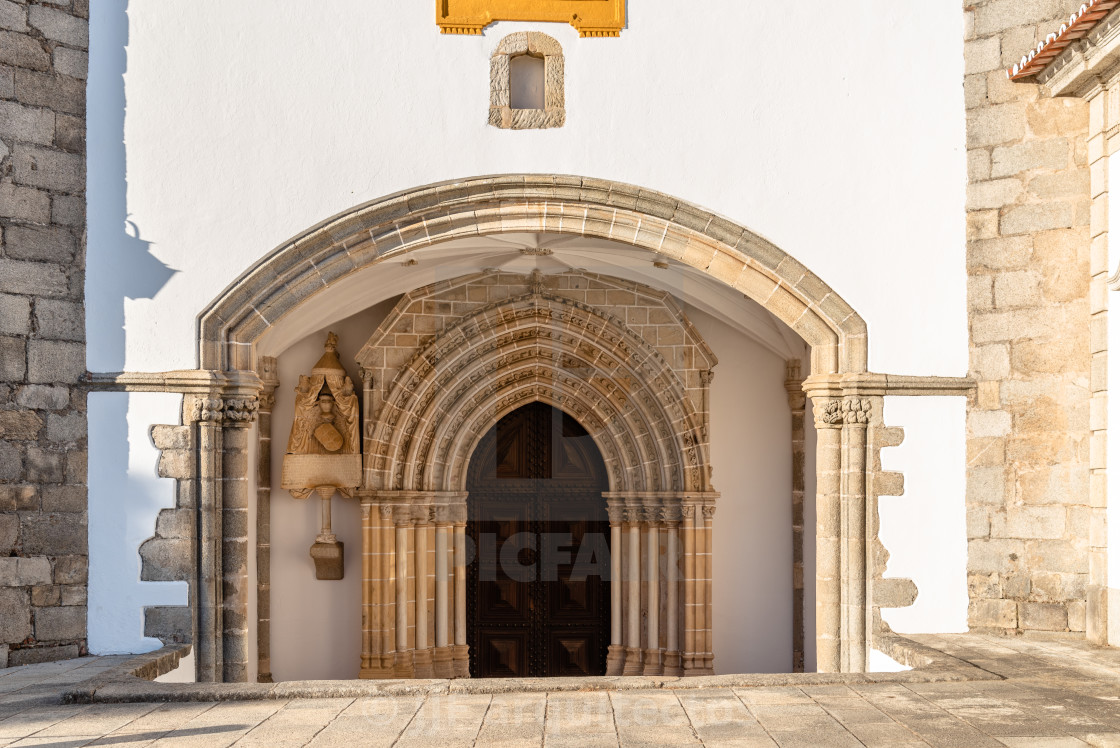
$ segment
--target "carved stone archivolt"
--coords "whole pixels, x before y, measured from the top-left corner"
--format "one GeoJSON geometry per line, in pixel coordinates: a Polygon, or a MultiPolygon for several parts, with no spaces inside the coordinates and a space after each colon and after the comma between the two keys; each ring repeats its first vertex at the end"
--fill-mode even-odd
{"type": "Polygon", "coordinates": [[[491,271],[442,282],[405,294],[359,352],[365,407],[362,499],[365,567],[362,677],[446,677],[467,675],[465,563],[459,554],[466,523],[466,469],[474,449],[486,431],[508,413],[530,402],[546,402],[576,418],[594,440],[607,466],[613,556],[627,558],[627,572],[612,579],[612,636],[608,673],[699,674],[712,672],[710,598],[710,530],[715,498],[708,464],[708,391],[717,359],[670,295],[642,285],[585,272],[519,275],[491,271]],[[666,599],[650,596],[660,588],[666,599]],[[636,598],[638,583],[647,591],[636,598]]]}
{"type": "Polygon", "coordinates": [[[717,361],[676,304],[663,292],[580,272],[548,277],[549,288],[533,288],[538,281],[530,277],[491,273],[458,279],[453,286],[441,284],[406,295],[356,358],[383,386],[367,395],[378,411],[365,425],[365,487],[370,489],[463,491],[466,464],[481,434],[505,414],[528,402],[545,401],[575,417],[593,437],[608,467],[612,491],[703,491],[709,489],[706,396],[710,380],[703,376],[717,361]],[[652,325],[631,325],[586,302],[588,297],[605,299],[609,290],[640,308],[652,325]],[[437,317],[423,312],[444,302],[464,313],[437,317]],[[472,296],[490,299],[493,294],[500,297],[485,304],[466,301],[472,296]],[[400,346],[401,340],[414,341],[419,337],[422,345],[400,346]],[[431,334],[416,336],[417,327],[431,329],[431,334]]]}

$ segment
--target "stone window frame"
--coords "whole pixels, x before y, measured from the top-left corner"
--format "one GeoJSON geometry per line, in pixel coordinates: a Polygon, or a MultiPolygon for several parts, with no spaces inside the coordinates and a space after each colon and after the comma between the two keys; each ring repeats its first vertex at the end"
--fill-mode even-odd
{"type": "Polygon", "coordinates": [[[564,59],[561,46],[555,39],[541,32],[519,32],[503,37],[491,57],[490,74],[490,103],[488,124],[501,129],[542,129],[563,127],[566,118],[564,84],[564,59]],[[510,59],[525,54],[545,59],[545,74],[544,109],[512,109],[511,102],[510,59]]]}

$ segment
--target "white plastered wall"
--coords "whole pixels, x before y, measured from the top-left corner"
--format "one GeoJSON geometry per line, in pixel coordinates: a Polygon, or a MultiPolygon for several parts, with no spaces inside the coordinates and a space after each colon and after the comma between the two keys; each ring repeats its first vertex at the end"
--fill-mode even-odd
{"type": "Polygon", "coordinates": [[[195,316],[231,282],[268,251],[331,215],[392,192],[438,181],[494,173],[561,173],[612,179],[662,191],[719,212],[771,239],[831,285],[869,323],[871,369],[892,373],[962,375],[967,370],[963,222],[944,218],[960,215],[965,187],[962,15],[954,4],[852,0],[842,3],[746,3],[730,0],[690,3],[650,0],[631,4],[627,26],[617,39],[581,39],[570,25],[497,23],[480,36],[440,36],[430,0],[402,3],[337,0],[325,8],[296,0],[162,0],[154,2],[103,0],[91,6],[91,55],[88,104],[89,204],[87,323],[91,371],[164,370],[196,366],[195,316]],[[504,34],[525,29],[543,30],[564,45],[568,121],[562,129],[505,131],[487,125],[490,54],[504,34]]]}
{"type": "MultiPolygon", "coordinates": [[[[713,646],[716,673],[790,672],[793,635],[793,576],[791,415],[785,388],[786,361],[713,317],[690,308],[687,314],[719,359],[711,389],[711,451],[713,488],[721,493],[713,523],[713,646]]],[[[814,470],[812,455],[807,454],[806,471],[814,470]]],[[[813,606],[813,594],[807,589],[807,607],[813,606]]],[[[814,662],[807,662],[806,670],[815,670],[814,662]]]]}
{"type": "Polygon", "coordinates": [[[884,397],[884,425],[904,427],[904,441],[898,446],[880,450],[882,470],[902,472],[904,476],[904,495],[879,498],[880,538],[890,555],[885,576],[911,578],[918,587],[918,597],[911,607],[882,610],[882,618],[898,633],[946,633],[967,631],[967,548],[965,494],[965,397],[884,397]]]}
{"type": "MultiPolygon", "coordinates": [[[[294,393],[299,376],[308,373],[322,354],[327,330],[323,329],[290,346],[278,358],[278,385],[272,419],[272,482],[270,523],[271,563],[271,667],[275,681],[299,679],[357,678],[361,649],[361,511],[358,501],[335,494],[332,500],[332,529],[344,546],[344,579],[335,581],[317,580],[309,551],[320,526],[319,500],[315,495],[299,501],[279,486],[283,459],[293,419],[294,393]]],[[[330,325],[329,330],[339,335],[339,356],[354,382],[361,382],[353,358],[394,304],[390,301],[330,325]]],[[[255,648],[250,659],[255,661],[255,648]]]]}
{"type": "MultiPolygon", "coordinates": [[[[480,37],[440,36],[428,2],[390,4],[337,0],[328,11],[293,0],[164,0],[153,2],[102,0],[91,7],[91,55],[88,94],[88,224],[87,325],[89,369],[153,371],[196,367],[196,318],[200,311],[243,271],[271,249],[330,215],[398,190],[452,178],[502,172],[566,173],[612,179],[656,189],[712,209],[768,237],[831,285],[869,324],[871,370],[893,373],[961,375],[967,365],[963,221],[945,221],[964,205],[965,175],[960,10],[949,4],[854,0],[844,4],[680,3],[653,0],[632,4],[627,27],[619,39],[580,39],[570,26],[498,23],[480,37]],[[566,60],[567,125],[559,130],[514,132],[486,126],[489,56],[500,37],[523,28],[545,31],[562,42],[566,60]],[[791,55],[788,35],[769,30],[796,28],[797,48],[791,55]]],[[[90,413],[90,443],[124,450],[119,426],[90,413]]],[[[91,552],[138,563],[134,547],[112,547],[93,533],[95,491],[91,481],[91,552]]],[[[917,522],[883,529],[887,548],[909,548],[917,522]]],[[[128,412],[129,433],[176,418],[128,412]]],[[[940,465],[951,446],[933,442],[919,462],[940,465]]],[[[298,631],[302,649],[319,636],[317,617],[298,631]]],[[[715,387],[739,375],[724,363],[715,387]]],[[[278,415],[274,446],[285,443],[284,422],[278,415]]],[[[921,489],[923,479],[907,473],[908,491],[921,489]]],[[[807,646],[812,646],[812,606],[807,606],[807,646]]],[[[98,624],[91,576],[91,633],[98,624]]],[[[273,635],[276,654],[276,605],[287,593],[275,590],[273,635]]],[[[297,542],[309,546],[315,522],[304,516],[308,537],[297,542]]],[[[151,484],[152,498],[171,491],[151,484]]],[[[133,651],[152,646],[134,639],[133,651]]],[[[893,425],[919,427],[900,417],[893,425]]]]}
{"type": "Polygon", "coordinates": [[[89,572],[88,644],[91,654],[146,652],[161,647],[159,640],[143,636],[143,606],[148,605],[187,605],[187,582],[141,582],[141,560],[137,548],[154,533],[158,511],[175,506],[175,481],[158,477],[156,471],[159,455],[149,436],[150,425],[178,423],[181,396],[161,393],[92,393],[88,396],[89,448],[88,492],[89,572]]]}

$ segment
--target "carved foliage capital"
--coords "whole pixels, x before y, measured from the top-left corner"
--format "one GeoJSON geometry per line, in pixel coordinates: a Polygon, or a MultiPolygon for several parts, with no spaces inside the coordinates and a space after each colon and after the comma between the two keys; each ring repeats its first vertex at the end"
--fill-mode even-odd
{"type": "Polygon", "coordinates": [[[259,400],[255,397],[247,398],[233,398],[225,400],[223,412],[224,418],[226,422],[235,424],[242,423],[246,424],[251,422],[255,419],[257,411],[259,407],[259,400]]]}
{"type": "Polygon", "coordinates": [[[190,419],[193,422],[220,422],[222,418],[224,405],[220,398],[200,398],[195,399],[191,408],[190,419]]]}
{"type": "Polygon", "coordinates": [[[860,424],[865,425],[870,422],[871,410],[871,401],[866,399],[852,398],[843,400],[843,419],[845,424],[860,424]]]}
{"type": "Polygon", "coordinates": [[[838,428],[842,423],[844,418],[842,408],[842,401],[837,399],[831,400],[814,400],[814,419],[815,423],[818,428],[838,428]]]}
{"type": "Polygon", "coordinates": [[[257,397],[226,398],[196,397],[192,403],[189,414],[191,422],[198,422],[223,423],[227,425],[247,425],[255,420],[260,403],[257,397]]]}

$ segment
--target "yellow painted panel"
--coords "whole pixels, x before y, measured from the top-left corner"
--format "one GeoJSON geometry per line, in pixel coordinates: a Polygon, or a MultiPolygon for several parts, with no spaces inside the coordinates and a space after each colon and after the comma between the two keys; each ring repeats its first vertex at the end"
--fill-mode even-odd
{"type": "Polygon", "coordinates": [[[437,23],[444,34],[481,34],[484,27],[497,21],[567,22],[577,29],[582,37],[618,37],[625,22],[625,0],[437,0],[437,23]]]}

